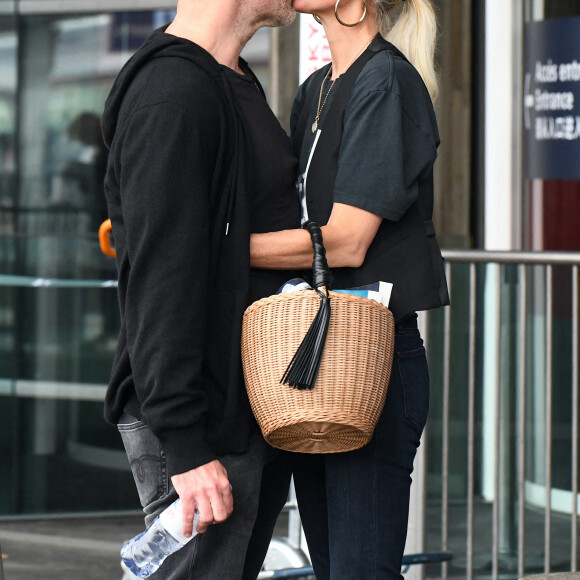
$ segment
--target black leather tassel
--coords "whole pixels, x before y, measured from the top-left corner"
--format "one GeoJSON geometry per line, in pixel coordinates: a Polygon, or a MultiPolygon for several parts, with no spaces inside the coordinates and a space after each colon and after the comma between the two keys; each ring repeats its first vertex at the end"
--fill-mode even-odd
{"type": "Polygon", "coordinates": [[[282,378],[281,383],[286,384],[298,389],[313,389],[317,377],[323,353],[330,320],[331,308],[328,292],[332,284],[332,275],[328,268],[320,227],[314,221],[307,221],[303,226],[311,235],[314,250],[313,271],[313,285],[321,300],[319,309],[307,333],[288,366],[282,378]]]}
{"type": "Polygon", "coordinates": [[[331,311],[329,294],[316,290],[321,298],[320,307],[307,333],[286,370],[281,382],[301,390],[313,388],[318,374],[328,330],[331,311]]]}

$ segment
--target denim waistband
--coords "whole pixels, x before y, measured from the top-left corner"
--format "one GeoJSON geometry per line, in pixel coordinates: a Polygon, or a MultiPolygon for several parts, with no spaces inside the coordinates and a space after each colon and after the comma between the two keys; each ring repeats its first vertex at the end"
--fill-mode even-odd
{"type": "Polygon", "coordinates": [[[409,329],[418,329],[417,317],[418,318],[416,313],[414,313],[408,316],[407,316],[400,320],[395,323],[395,332],[403,331],[409,329]]]}

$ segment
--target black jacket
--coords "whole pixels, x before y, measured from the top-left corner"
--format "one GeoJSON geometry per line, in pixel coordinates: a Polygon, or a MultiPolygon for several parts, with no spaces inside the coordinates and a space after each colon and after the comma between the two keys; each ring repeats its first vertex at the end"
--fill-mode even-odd
{"type": "Polygon", "coordinates": [[[107,101],[102,119],[105,141],[110,150],[105,188],[116,248],[122,328],[105,403],[105,417],[115,424],[124,409],[146,423],[160,439],[167,456],[169,475],[185,472],[213,460],[222,453],[243,451],[254,423],[244,389],[240,358],[241,315],[248,304],[249,276],[249,214],[246,183],[248,146],[241,116],[222,68],[210,54],[192,42],[156,31],[120,72],[107,101]]]}

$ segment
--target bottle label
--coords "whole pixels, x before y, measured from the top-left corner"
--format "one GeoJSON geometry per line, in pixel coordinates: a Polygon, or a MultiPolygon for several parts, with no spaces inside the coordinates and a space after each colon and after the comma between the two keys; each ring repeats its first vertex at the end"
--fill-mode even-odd
{"type": "Polygon", "coordinates": [[[193,528],[193,534],[189,537],[184,536],[182,532],[182,506],[181,499],[178,499],[159,515],[160,522],[163,526],[180,544],[184,545],[190,541],[196,534],[195,528],[198,520],[198,512],[196,507],[193,528]]]}

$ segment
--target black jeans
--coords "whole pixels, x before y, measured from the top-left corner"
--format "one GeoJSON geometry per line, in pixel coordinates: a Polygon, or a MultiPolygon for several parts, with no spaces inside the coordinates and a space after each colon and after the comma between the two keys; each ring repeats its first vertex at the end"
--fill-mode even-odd
{"type": "Polygon", "coordinates": [[[365,447],[352,452],[322,455],[298,454],[295,458],[294,476],[299,508],[317,580],[348,580],[401,579],[401,565],[406,538],[412,469],[413,463],[427,417],[429,402],[429,380],[425,350],[414,318],[398,325],[395,341],[395,352],[390,382],[385,406],[372,439],[365,447]]]}
{"type": "MultiPolygon", "coordinates": [[[[287,499],[291,473],[291,466],[288,454],[275,450],[267,445],[257,429],[245,453],[226,455],[219,458],[228,473],[234,500],[234,511],[226,522],[210,526],[205,533],[197,535],[179,551],[169,556],[152,578],[168,580],[187,580],[192,578],[204,580],[255,580],[260,570],[266,554],[277,518],[287,499]]],[[[145,516],[146,527],[177,498],[166,469],[164,452],[158,439],[144,422],[136,421],[129,423],[123,423],[118,425],[127,453],[145,516]]]]}

